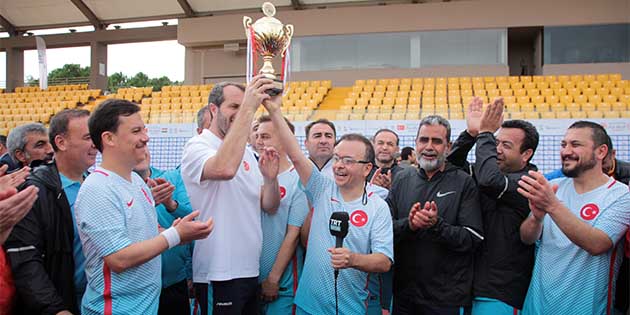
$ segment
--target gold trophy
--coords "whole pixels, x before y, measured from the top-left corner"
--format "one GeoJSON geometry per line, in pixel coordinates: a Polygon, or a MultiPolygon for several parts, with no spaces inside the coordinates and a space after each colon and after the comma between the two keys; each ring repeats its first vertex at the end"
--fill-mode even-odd
{"type": "MultiPolygon", "coordinates": [[[[243,16],[243,24],[246,32],[246,36],[250,38],[253,51],[253,56],[248,56],[248,58],[258,58],[259,54],[263,59],[263,66],[259,72],[265,77],[274,80],[274,88],[266,91],[266,93],[272,96],[281,94],[284,88],[282,80],[277,79],[272,63],[273,58],[280,55],[285,65],[285,55],[291,41],[294,30],[293,25],[283,25],[281,21],[273,17],[277,13],[273,4],[269,2],[265,2],[262,6],[262,10],[265,16],[257,20],[252,25],[252,18],[247,16],[243,16]]],[[[286,68],[284,66],[281,75],[284,78],[286,68]]]]}

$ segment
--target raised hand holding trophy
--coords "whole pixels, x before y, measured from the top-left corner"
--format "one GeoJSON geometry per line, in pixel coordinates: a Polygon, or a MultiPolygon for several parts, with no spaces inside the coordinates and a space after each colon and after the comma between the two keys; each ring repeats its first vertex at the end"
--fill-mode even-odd
{"type": "Polygon", "coordinates": [[[264,76],[275,81],[274,88],[266,91],[267,94],[274,96],[282,93],[286,79],[286,72],[288,72],[289,59],[287,52],[290,45],[294,30],[291,24],[284,25],[277,19],[273,17],[277,11],[271,2],[266,2],[262,5],[262,9],[265,16],[252,23],[252,18],[247,16],[243,16],[243,23],[248,41],[247,60],[247,71],[246,75],[248,84],[254,74],[257,57],[262,55],[263,61],[263,66],[258,72],[264,76]],[[272,61],[276,56],[282,56],[282,70],[278,79],[273,68],[272,61]]]}

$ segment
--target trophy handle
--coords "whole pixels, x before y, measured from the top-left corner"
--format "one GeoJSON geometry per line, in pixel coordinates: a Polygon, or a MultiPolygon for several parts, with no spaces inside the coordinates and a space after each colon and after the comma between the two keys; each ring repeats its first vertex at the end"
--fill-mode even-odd
{"type": "Polygon", "coordinates": [[[252,18],[247,16],[244,16],[243,19],[243,24],[246,34],[247,39],[249,36],[249,28],[251,27],[252,23],[252,18]]]}
{"type": "Polygon", "coordinates": [[[287,24],[285,25],[284,26],[284,35],[286,36],[287,40],[284,48],[281,55],[284,57],[286,52],[289,47],[291,43],[292,38],[294,33],[294,28],[292,24],[287,24]]]}

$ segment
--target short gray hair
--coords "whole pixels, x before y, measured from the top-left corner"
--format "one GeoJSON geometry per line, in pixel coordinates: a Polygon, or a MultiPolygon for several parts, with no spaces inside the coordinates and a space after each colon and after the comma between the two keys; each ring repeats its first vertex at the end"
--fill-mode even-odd
{"type": "Polygon", "coordinates": [[[207,106],[203,106],[197,113],[197,127],[201,129],[202,127],[203,129],[205,115],[206,113],[210,113],[209,107],[207,106]]]}
{"type": "Polygon", "coordinates": [[[447,119],[443,118],[442,116],[436,115],[431,115],[422,119],[419,125],[417,133],[416,138],[420,135],[419,134],[421,127],[426,125],[429,126],[435,126],[440,125],[445,127],[447,132],[446,135],[446,141],[450,143],[451,133],[451,128],[450,124],[447,119]]]}
{"type": "Polygon", "coordinates": [[[35,133],[47,135],[47,129],[43,124],[39,123],[30,123],[18,126],[11,130],[7,138],[7,147],[10,157],[17,161],[15,154],[16,150],[24,151],[27,143],[27,136],[32,133],[35,133]]]}
{"type": "Polygon", "coordinates": [[[224,98],[223,91],[225,87],[229,86],[233,86],[238,88],[242,91],[244,92],[245,90],[245,86],[239,83],[231,82],[220,82],[215,85],[211,91],[208,98],[208,105],[213,104],[217,106],[218,108],[223,103],[225,99],[224,98]]]}

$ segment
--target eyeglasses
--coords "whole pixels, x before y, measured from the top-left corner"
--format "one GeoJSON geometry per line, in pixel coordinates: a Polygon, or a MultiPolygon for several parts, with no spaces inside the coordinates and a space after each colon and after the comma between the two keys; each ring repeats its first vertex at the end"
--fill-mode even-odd
{"type": "Polygon", "coordinates": [[[353,165],[357,163],[366,164],[371,162],[367,161],[361,160],[356,160],[350,157],[340,157],[336,155],[333,155],[332,159],[331,159],[333,164],[334,164],[340,161],[345,166],[349,166],[353,165]]]}

